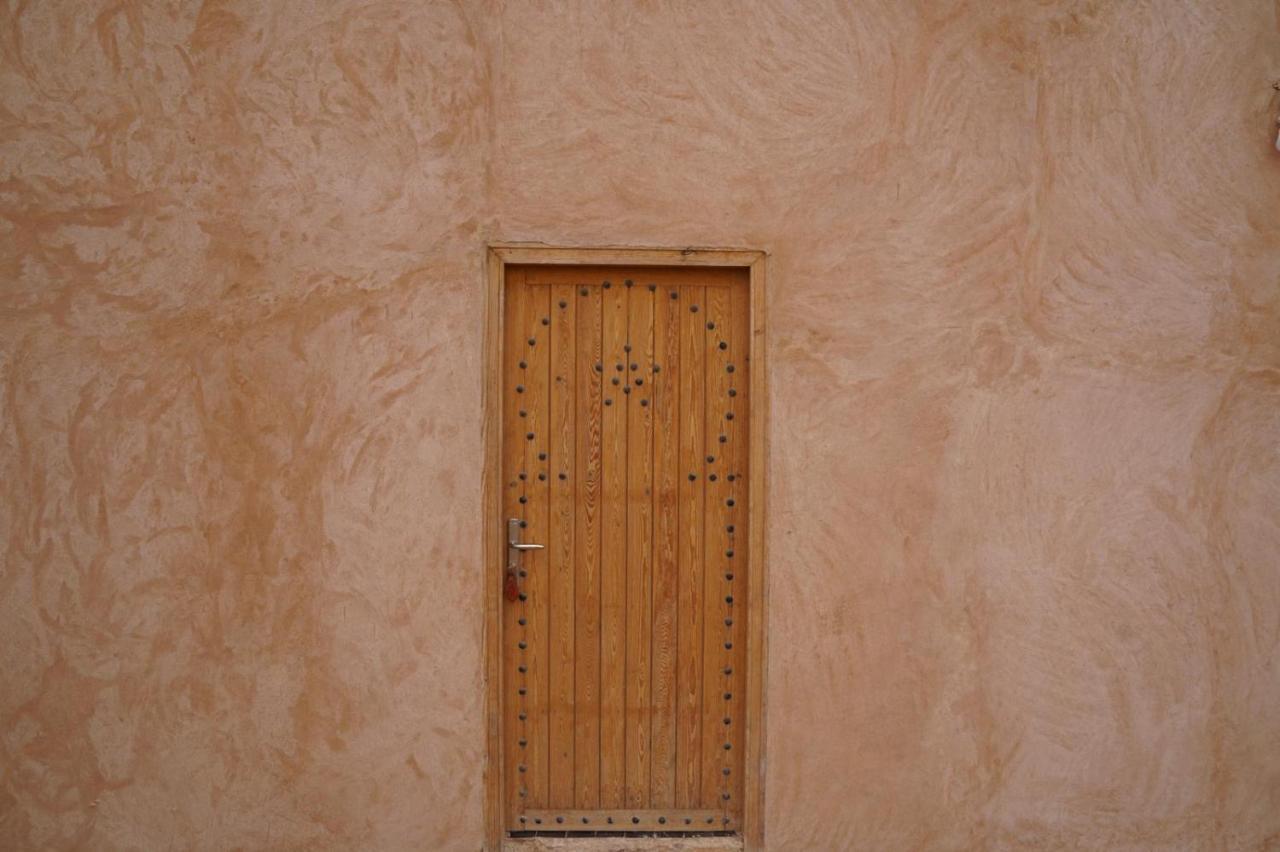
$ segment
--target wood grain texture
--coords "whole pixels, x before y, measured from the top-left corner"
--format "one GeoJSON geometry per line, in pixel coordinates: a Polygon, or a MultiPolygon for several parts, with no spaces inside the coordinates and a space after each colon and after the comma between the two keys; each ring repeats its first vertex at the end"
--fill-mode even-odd
{"type": "Polygon", "coordinates": [[[679,499],[681,475],[679,452],[680,303],[669,298],[670,286],[660,288],[655,299],[654,370],[651,380],[653,384],[655,492],[652,663],[652,737],[651,786],[653,807],[674,807],[677,766],[676,731],[679,595],[679,499]]]}
{"type": "Polygon", "coordinates": [[[624,717],[625,729],[625,806],[648,807],[650,803],[652,641],[653,527],[653,455],[652,377],[654,325],[654,293],[628,276],[623,282],[628,304],[628,350],[625,354],[624,393],[622,399],[628,411],[626,506],[627,520],[626,575],[626,676],[624,717]]]}
{"type": "Polygon", "coordinates": [[[575,592],[577,597],[575,659],[575,801],[577,808],[595,808],[600,806],[601,608],[603,457],[603,305],[601,288],[586,285],[585,275],[578,297],[578,351],[577,472],[575,480],[576,546],[575,592]]]}
{"type": "Polygon", "coordinates": [[[548,287],[550,324],[550,413],[548,442],[550,451],[546,472],[550,494],[550,528],[547,543],[549,645],[549,773],[548,808],[574,807],[576,668],[576,599],[575,574],[577,562],[575,534],[577,512],[572,474],[576,473],[578,359],[576,309],[578,294],[572,284],[560,284],[548,287]]]}
{"type": "Polygon", "coordinates": [[[1267,0],[983,2],[505,3],[7,3],[2,6],[0,269],[0,848],[480,848],[485,727],[481,493],[481,249],[488,239],[579,245],[737,246],[769,249],[769,459],[768,693],[768,848],[1266,848],[1280,832],[1278,625],[1280,335],[1275,79],[1280,63],[1275,4],[1267,0]]]}
{"type": "Polygon", "coordinates": [[[629,437],[627,396],[623,392],[626,370],[628,330],[627,291],[612,272],[603,282],[603,333],[604,407],[602,416],[603,456],[601,594],[601,630],[600,801],[602,809],[625,807],[626,732],[625,725],[626,677],[627,572],[627,449],[629,437]]]}
{"type": "MultiPolygon", "coordinates": [[[[521,556],[522,598],[505,602],[503,716],[505,831],[536,831],[546,813],[557,811],[552,830],[589,831],[594,819],[625,806],[654,820],[683,818],[689,810],[716,810],[716,820],[695,830],[735,831],[744,826],[742,799],[731,792],[744,772],[741,731],[747,715],[744,695],[730,684],[742,650],[734,632],[735,590],[747,584],[748,565],[731,570],[731,536],[749,534],[747,479],[735,486],[740,439],[746,445],[750,394],[732,388],[735,382],[749,388],[749,362],[729,349],[734,306],[750,301],[747,270],[541,265],[511,266],[506,275],[504,399],[501,480],[507,483],[509,516],[522,520],[521,540],[548,546],[521,556]],[[675,807],[681,671],[687,674],[684,720],[692,768],[683,768],[685,807],[675,807]],[[682,524],[687,537],[688,569],[681,573],[682,524]],[[680,491],[681,472],[696,471],[686,482],[700,486],[680,491]],[[734,404],[745,414],[741,424],[735,423],[734,404]],[[569,812],[576,824],[560,828],[569,812]]],[[[645,820],[616,829],[637,832],[645,820]]],[[[678,819],[666,831],[684,831],[678,819]]]]}
{"type": "Polygon", "coordinates": [[[704,579],[705,503],[704,446],[705,424],[705,333],[700,317],[690,309],[704,303],[705,286],[680,285],[670,289],[677,297],[680,328],[679,419],[678,423],[680,484],[678,503],[678,581],[676,762],[677,770],[675,798],[677,807],[697,807],[701,805],[703,664],[705,605],[704,579]]]}

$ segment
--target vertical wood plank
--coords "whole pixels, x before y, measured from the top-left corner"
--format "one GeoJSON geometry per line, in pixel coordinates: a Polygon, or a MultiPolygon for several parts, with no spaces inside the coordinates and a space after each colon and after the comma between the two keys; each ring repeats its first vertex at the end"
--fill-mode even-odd
{"type": "Polygon", "coordinates": [[[706,288],[696,285],[682,285],[676,288],[680,321],[679,446],[679,502],[677,670],[676,755],[675,803],[677,807],[697,807],[701,801],[702,731],[701,726],[703,615],[703,553],[704,485],[703,464],[705,386],[704,329],[701,312],[706,288]]]}
{"type": "Polygon", "coordinates": [[[725,286],[708,286],[706,294],[706,377],[704,461],[707,478],[704,553],[705,576],[704,665],[702,807],[723,808],[729,802],[721,796],[726,791],[724,769],[732,755],[726,752],[723,719],[731,717],[730,708],[734,697],[725,685],[732,666],[732,643],[726,636],[733,611],[727,554],[732,510],[736,507],[727,477],[733,472],[729,463],[728,396],[731,374],[727,372],[734,359],[727,349],[730,330],[730,292],[725,286]]]}
{"type": "Polygon", "coordinates": [[[654,560],[652,650],[652,701],[651,786],[652,808],[673,807],[675,803],[676,749],[676,686],[678,593],[679,477],[680,327],[680,301],[670,298],[670,288],[660,288],[655,299],[654,366],[651,372],[654,416],[654,560]]]}
{"type": "Polygon", "coordinates": [[[575,471],[575,450],[577,362],[576,353],[576,299],[573,285],[557,284],[550,288],[550,400],[548,485],[550,493],[549,576],[549,783],[548,794],[549,808],[570,808],[574,806],[575,688],[575,516],[572,475],[575,471]]]}
{"type": "MultiPolygon", "coordinates": [[[[523,541],[544,544],[548,542],[549,513],[550,393],[550,287],[530,284],[526,280],[524,302],[525,351],[526,421],[524,469],[527,502],[524,506],[528,523],[523,541]]],[[[525,552],[520,558],[528,575],[524,581],[528,596],[527,647],[523,651],[522,660],[527,667],[526,680],[529,732],[526,754],[526,807],[546,807],[549,775],[549,602],[548,551],[544,549],[525,552]]]]}
{"type": "Polygon", "coordinates": [[[637,808],[646,807],[649,801],[650,751],[651,610],[653,526],[652,498],[653,460],[652,384],[649,378],[653,361],[653,291],[628,277],[623,283],[628,299],[629,346],[624,383],[624,397],[628,411],[627,505],[626,714],[626,806],[637,808]]]}
{"type": "Polygon", "coordinates": [[[576,470],[573,480],[575,500],[575,563],[576,631],[575,654],[575,743],[574,759],[575,803],[577,808],[595,808],[600,806],[600,655],[602,464],[602,292],[598,281],[591,285],[580,285],[577,292],[577,399],[576,470]]]}
{"type": "Polygon", "coordinates": [[[603,284],[603,338],[605,384],[602,417],[603,434],[602,463],[603,471],[601,569],[601,732],[600,807],[621,808],[625,800],[625,700],[626,556],[627,534],[626,499],[627,421],[623,383],[626,378],[627,310],[626,292],[620,281],[612,280],[603,284]]]}
{"type": "Polygon", "coordinates": [[[729,490],[736,503],[729,516],[733,529],[729,536],[728,546],[733,555],[729,562],[729,571],[733,576],[729,591],[734,596],[733,623],[730,635],[735,647],[732,656],[732,673],[725,686],[734,696],[726,740],[731,745],[733,757],[728,788],[731,797],[728,810],[733,816],[742,817],[745,811],[746,749],[746,721],[748,705],[746,690],[746,674],[748,670],[748,615],[752,603],[749,589],[750,571],[751,502],[755,498],[750,489],[750,467],[751,433],[750,414],[753,364],[750,355],[750,297],[749,282],[745,274],[735,277],[731,300],[731,316],[728,352],[737,368],[729,383],[729,411],[734,416],[728,427],[729,441],[725,460],[730,469],[729,490]]]}
{"type": "MultiPolygon", "coordinates": [[[[524,403],[524,369],[519,367],[526,347],[524,335],[524,276],[520,270],[511,270],[507,277],[503,326],[502,397],[503,419],[501,457],[502,513],[503,538],[505,542],[505,523],[508,518],[525,518],[524,505],[518,501],[525,495],[525,481],[518,476],[524,468],[524,425],[527,415],[524,403]]],[[[502,606],[503,644],[501,651],[503,692],[502,699],[504,735],[504,822],[509,827],[513,827],[526,802],[520,795],[525,778],[516,770],[523,762],[528,736],[528,708],[524,696],[518,696],[516,690],[524,684],[524,674],[517,671],[519,653],[516,644],[526,640],[528,602],[508,602],[504,597],[502,606]]],[[[504,589],[498,588],[491,593],[502,595],[504,589]]],[[[505,549],[502,575],[505,581],[505,549]]]]}

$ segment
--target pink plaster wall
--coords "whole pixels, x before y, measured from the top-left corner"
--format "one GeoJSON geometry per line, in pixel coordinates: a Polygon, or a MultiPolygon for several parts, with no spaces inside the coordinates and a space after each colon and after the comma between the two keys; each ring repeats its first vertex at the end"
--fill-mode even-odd
{"type": "Polygon", "coordinates": [[[574,244],[727,245],[769,249],[771,422],[767,832],[769,849],[1259,849],[1280,847],[1280,163],[1271,146],[1280,60],[1276,4],[1262,0],[750,2],[22,2],[2,0],[0,37],[0,849],[478,849],[482,842],[481,455],[482,245],[491,238],[574,244]]]}

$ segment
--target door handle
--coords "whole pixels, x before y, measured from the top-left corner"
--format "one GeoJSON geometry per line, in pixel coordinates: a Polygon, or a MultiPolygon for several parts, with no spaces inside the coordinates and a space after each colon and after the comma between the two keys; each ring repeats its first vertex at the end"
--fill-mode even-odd
{"type": "Polygon", "coordinates": [[[515,517],[507,520],[507,539],[508,551],[506,571],[504,582],[504,595],[508,601],[516,601],[520,596],[522,584],[521,580],[526,572],[520,567],[520,552],[544,549],[544,545],[540,544],[520,542],[521,521],[515,517]]]}

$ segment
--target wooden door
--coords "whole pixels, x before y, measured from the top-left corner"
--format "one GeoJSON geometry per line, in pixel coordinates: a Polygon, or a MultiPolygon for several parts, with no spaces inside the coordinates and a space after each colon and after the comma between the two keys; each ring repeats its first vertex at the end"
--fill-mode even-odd
{"type": "Polygon", "coordinates": [[[501,696],[505,825],[511,832],[739,831],[742,819],[748,517],[749,297],[746,269],[508,266],[503,311],[501,484],[504,521],[513,520],[512,537],[544,549],[509,551],[503,587],[501,696]]]}

